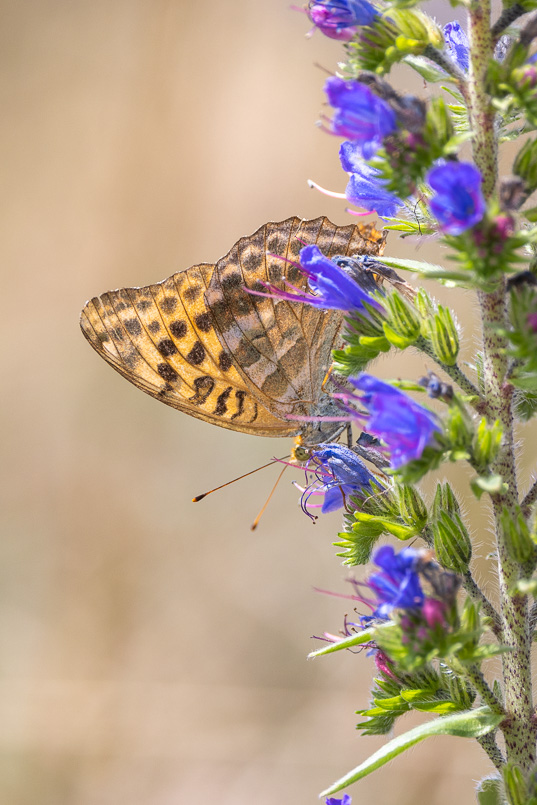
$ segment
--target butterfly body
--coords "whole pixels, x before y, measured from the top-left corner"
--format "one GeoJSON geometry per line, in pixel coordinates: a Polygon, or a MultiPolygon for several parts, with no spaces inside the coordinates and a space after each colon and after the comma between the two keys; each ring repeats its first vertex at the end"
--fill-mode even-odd
{"type": "Polygon", "coordinates": [[[265,224],[252,235],[241,239],[216,265],[202,264],[186,269],[155,285],[111,291],[89,301],[81,313],[81,330],[95,350],[130,382],[163,402],[200,419],[241,432],[267,436],[301,436],[305,444],[324,441],[339,428],[338,423],[304,422],[300,417],[337,416],[333,400],[321,388],[331,362],[331,352],[343,323],[343,314],[336,310],[325,311],[285,299],[269,298],[248,293],[265,289],[266,285],[287,289],[290,284],[303,290],[308,282],[296,263],[303,244],[317,244],[326,256],[380,253],[385,237],[370,226],[336,226],[324,217],[308,221],[294,217],[282,222],[265,224]]]}

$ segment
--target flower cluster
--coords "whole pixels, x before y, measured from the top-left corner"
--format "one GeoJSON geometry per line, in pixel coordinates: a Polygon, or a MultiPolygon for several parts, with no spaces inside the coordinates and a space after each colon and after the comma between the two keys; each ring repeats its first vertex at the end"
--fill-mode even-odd
{"type": "Polygon", "coordinates": [[[319,444],[310,454],[305,465],[307,483],[302,495],[301,502],[302,510],[309,514],[308,507],[313,508],[320,507],[323,514],[331,512],[343,507],[350,496],[354,496],[362,498],[372,494],[373,490],[372,484],[377,487],[383,488],[383,483],[369,471],[364,463],[351,449],[339,444],[319,444]],[[311,498],[323,497],[322,503],[310,503],[311,498]]]}
{"type": "Polygon", "coordinates": [[[358,26],[364,26],[372,24],[378,16],[378,12],[368,0],[311,0],[308,7],[308,14],[315,27],[319,29],[327,37],[344,41],[352,39],[356,32],[358,26]]]}

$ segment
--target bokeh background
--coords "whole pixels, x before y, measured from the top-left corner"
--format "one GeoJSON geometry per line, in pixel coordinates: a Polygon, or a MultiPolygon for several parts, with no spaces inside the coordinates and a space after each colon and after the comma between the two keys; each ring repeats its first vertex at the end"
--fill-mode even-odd
{"type": "MultiPolygon", "coordinates": [[[[2,448],[0,570],[0,801],[5,805],[165,805],[200,802],[306,805],[317,801],[317,792],[370,754],[384,739],[358,737],[354,710],[367,706],[373,666],[363,653],[306,663],[314,634],[338,631],[349,602],[314,593],[313,586],[344,592],[346,575],[330,544],[339,526],[339,515],[321,519],[314,528],[300,511],[290,479],[284,481],[255,534],[248,529],[274,481],[276,470],[266,470],[194,505],[191,497],[288,451],[288,444],[224,431],[180,414],[131,387],[91,350],[78,330],[78,313],[87,298],[111,288],[154,282],[196,262],[217,260],[236,240],[269,220],[326,214],[338,223],[349,223],[343,204],[308,190],[307,178],[334,189],[344,189],[335,140],[314,127],[323,103],[322,83],[339,59],[339,46],[318,35],[307,41],[308,20],[282,0],[211,0],[195,3],[184,0],[1,0],[0,63],[2,178],[2,448]]],[[[476,743],[439,737],[419,747],[353,788],[354,802],[443,804],[474,802],[473,785],[490,768],[476,743]]],[[[418,377],[427,367],[422,357],[381,360],[380,375],[418,377]]],[[[463,357],[471,359],[477,347],[472,328],[473,299],[458,294],[464,331],[463,357]]],[[[481,558],[489,552],[488,514],[469,502],[481,558]]],[[[394,74],[400,87],[425,96],[427,88],[402,68],[394,74]]],[[[392,239],[387,252],[412,257],[419,245],[392,239]]],[[[428,9],[446,23],[452,12],[447,3],[429,2],[428,9]]],[[[423,259],[442,260],[437,242],[420,246],[423,259]]]]}

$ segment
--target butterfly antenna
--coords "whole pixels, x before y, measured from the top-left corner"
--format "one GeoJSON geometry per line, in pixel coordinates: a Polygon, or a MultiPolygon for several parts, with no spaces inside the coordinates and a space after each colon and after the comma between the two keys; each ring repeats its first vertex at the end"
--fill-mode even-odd
{"type": "Polygon", "coordinates": [[[280,459],[272,459],[271,461],[264,465],[246,473],[234,479],[212,489],[193,498],[191,502],[198,502],[210,494],[234,483],[267,467],[268,467],[277,462],[286,460],[290,458],[290,454],[280,459]]]}
{"type": "Polygon", "coordinates": [[[288,465],[286,464],[281,471],[267,499],[256,518],[250,527],[253,532],[256,529],[262,516],[268,505],[288,465]]]}

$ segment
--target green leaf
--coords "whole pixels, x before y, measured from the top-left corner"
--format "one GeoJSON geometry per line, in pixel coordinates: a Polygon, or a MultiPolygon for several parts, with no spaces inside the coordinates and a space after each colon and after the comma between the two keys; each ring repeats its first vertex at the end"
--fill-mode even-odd
{"type": "Polygon", "coordinates": [[[401,524],[386,518],[362,512],[355,512],[355,518],[360,523],[374,523],[382,526],[383,530],[393,535],[398,539],[403,540],[409,539],[417,534],[416,527],[401,524]]]}
{"type": "Polygon", "coordinates": [[[460,707],[452,701],[439,699],[426,690],[418,689],[416,690],[401,690],[401,697],[415,709],[424,712],[433,712],[444,715],[453,712],[460,711],[460,707]]]}
{"type": "Polygon", "coordinates": [[[321,793],[320,797],[326,797],[332,795],[364,777],[384,765],[403,752],[428,737],[436,735],[453,735],[458,737],[477,738],[484,736],[497,728],[503,719],[502,715],[494,714],[487,706],[438,718],[421,725],[390,741],[361,764],[321,793]]]}

